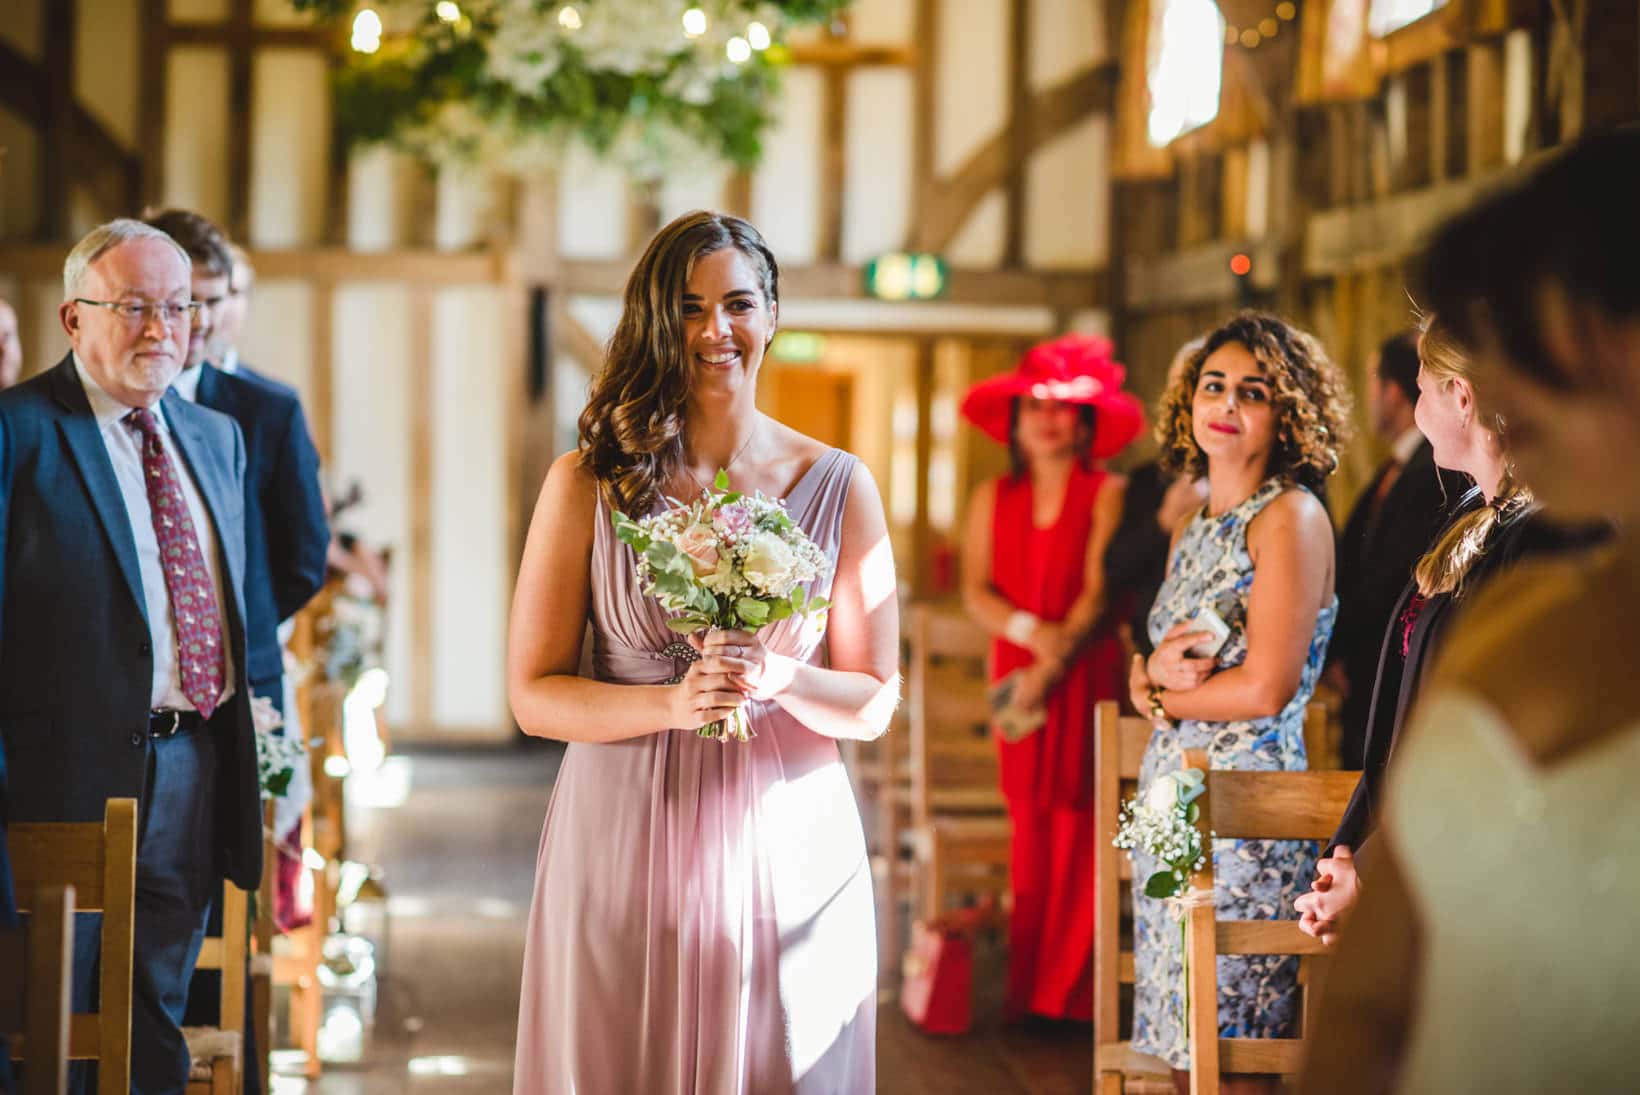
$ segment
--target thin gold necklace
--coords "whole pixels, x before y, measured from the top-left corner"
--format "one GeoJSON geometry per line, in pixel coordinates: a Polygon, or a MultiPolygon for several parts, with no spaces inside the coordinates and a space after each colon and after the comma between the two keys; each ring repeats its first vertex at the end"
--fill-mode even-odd
{"type": "MultiPolygon", "coordinates": [[[[721,469],[726,472],[738,461],[757,434],[760,418],[754,425],[748,436],[721,469]]],[[[697,478],[689,467],[684,466],[683,471],[695,484],[704,495],[708,487],[697,478]]]]}

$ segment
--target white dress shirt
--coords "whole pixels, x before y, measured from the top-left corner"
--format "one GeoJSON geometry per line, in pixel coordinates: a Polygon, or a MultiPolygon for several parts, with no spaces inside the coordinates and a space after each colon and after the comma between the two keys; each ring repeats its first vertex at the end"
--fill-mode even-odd
{"type": "MultiPolygon", "coordinates": [[[[222,362],[218,366],[223,372],[231,375],[237,373],[239,366],[239,355],[236,347],[230,347],[224,351],[222,362]]],[[[197,380],[194,386],[197,391],[197,380]]]]}
{"type": "Polygon", "coordinates": [[[198,389],[202,375],[202,365],[181,370],[173,382],[172,387],[177,393],[190,403],[198,403],[198,389]]]}
{"type": "MultiPolygon", "coordinates": [[[[113,398],[90,377],[76,355],[74,364],[93,411],[121,492],[135,545],[153,653],[152,709],[195,710],[195,705],[184,695],[179,676],[175,622],[160,560],[160,549],[153,528],[139,440],[131,426],[122,421],[133,409],[113,398]]],[[[184,460],[177,460],[167,421],[159,403],[150,409],[159,426],[159,435],[176,474],[215,593],[224,655],[224,683],[218,706],[234,693],[234,665],[226,627],[230,606],[226,597],[219,551],[211,516],[184,460]]]]}
{"type": "MultiPolygon", "coordinates": [[[[1424,436],[1415,425],[1399,435],[1392,444],[1392,454],[1398,465],[1404,468],[1408,464],[1419,447],[1425,440],[1424,436]]],[[[197,391],[197,370],[194,382],[194,387],[197,391]]]]}

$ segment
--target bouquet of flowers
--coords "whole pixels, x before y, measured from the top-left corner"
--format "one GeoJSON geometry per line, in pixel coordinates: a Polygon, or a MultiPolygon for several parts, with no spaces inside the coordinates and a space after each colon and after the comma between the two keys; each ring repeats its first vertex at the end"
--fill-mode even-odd
{"type": "Polygon", "coordinates": [[[1142,800],[1137,796],[1122,806],[1119,830],[1112,844],[1120,849],[1145,851],[1166,868],[1156,871],[1145,881],[1144,894],[1159,899],[1175,897],[1184,889],[1190,874],[1204,865],[1206,852],[1198,825],[1200,807],[1195,801],[1205,789],[1205,775],[1200,769],[1191,768],[1161,775],[1153,782],[1142,800]]]}
{"type": "MultiPolygon", "coordinates": [[[[756,630],[784,618],[821,614],[830,606],[826,598],[810,597],[804,584],[822,576],[830,566],[823,552],[787,514],[783,502],[757,493],[747,495],[731,490],[727,473],[720,469],[712,487],[688,505],[668,497],[669,509],[637,521],[618,511],[612,517],[617,538],[635,550],[641,587],[672,615],[666,622],[670,630],[684,636],[709,628],[756,630]]],[[[722,741],[751,739],[751,728],[744,710],[699,729],[700,735],[722,741]]]]}
{"type": "Polygon", "coordinates": [[[263,800],[286,797],[295,772],[295,765],[307,762],[306,744],[298,737],[287,736],[279,732],[284,724],[283,719],[270,700],[263,697],[252,697],[252,712],[260,788],[263,800]]]}

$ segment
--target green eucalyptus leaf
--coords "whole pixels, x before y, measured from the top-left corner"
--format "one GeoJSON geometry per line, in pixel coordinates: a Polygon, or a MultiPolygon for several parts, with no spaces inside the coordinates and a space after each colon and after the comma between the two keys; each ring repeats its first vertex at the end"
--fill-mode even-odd
{"type": "Polygon", "coordinates": [[[673,632],[686,635],[695,633],[709,626],[710,621],[694,616],[668,618],[665,622],[667,627],[673,632]]]}
{"type": "Polygon", "coordinates": [[[1145,883],[1144,892],[1146,896],[1157,899],[1163,899],[1175,896],[1182,890],[1183,885],[1171,871],[1160,871],[1153,874],[1145,883]]]}
{"type": "Polygon", "coordinates": [[[726,469],[720,467],[714,479],[714,485],[715,489],[721,492],[725,492],[729,490],[730,482],[726,469]]]}
{"type": "Polygon", "coordinates": [[[755,627],[760,627],[768,622],[770,611],[769,606],[763,602],[752,598],[741,598],[736,603],[735,607],[737,612],[743,620],[755,627]]]}

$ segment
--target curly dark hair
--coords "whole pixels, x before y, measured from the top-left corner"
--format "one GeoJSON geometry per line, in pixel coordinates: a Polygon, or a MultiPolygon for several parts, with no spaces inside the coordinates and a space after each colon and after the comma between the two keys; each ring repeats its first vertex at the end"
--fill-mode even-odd
{"type": "Polygon", "coordinates": [[[1207,456],[1195,441],[1192,412],[1193,400],[1205,360],[1231,342],[1243,347],[1258,361],[1271,385],[1276,437],[1266,476],[1277,476],[1319,493],[1325,480],[1338,468],[1340,450],[1347,440],[1351,401],[1342,376],[1316,338],[1271,314],[1244,310],[1210,333],[1164,392],[1158,408],[1156,432],[1163,465],[1173,475],[1203,476],[1207,470],[1207,456]]]}
{"type": "Polygon", "coordinates": [[[683,459],[684,415],[690,393],[692,373],[684,340],[683,298],[690,273],[699,259],[725,249],[739,250],[757,271],[766,308],[778,305],[779,275],[777,262],[758,230],[745,220],[724,214],[698,211],[682,215],[657,232],[634,268],[625,286],[622,314],[579,420],[579,464],[598,480],[606,501],[614,509],[630,513],[641,510],[656,499],[663,483],[678,471],[683,459]]]}

